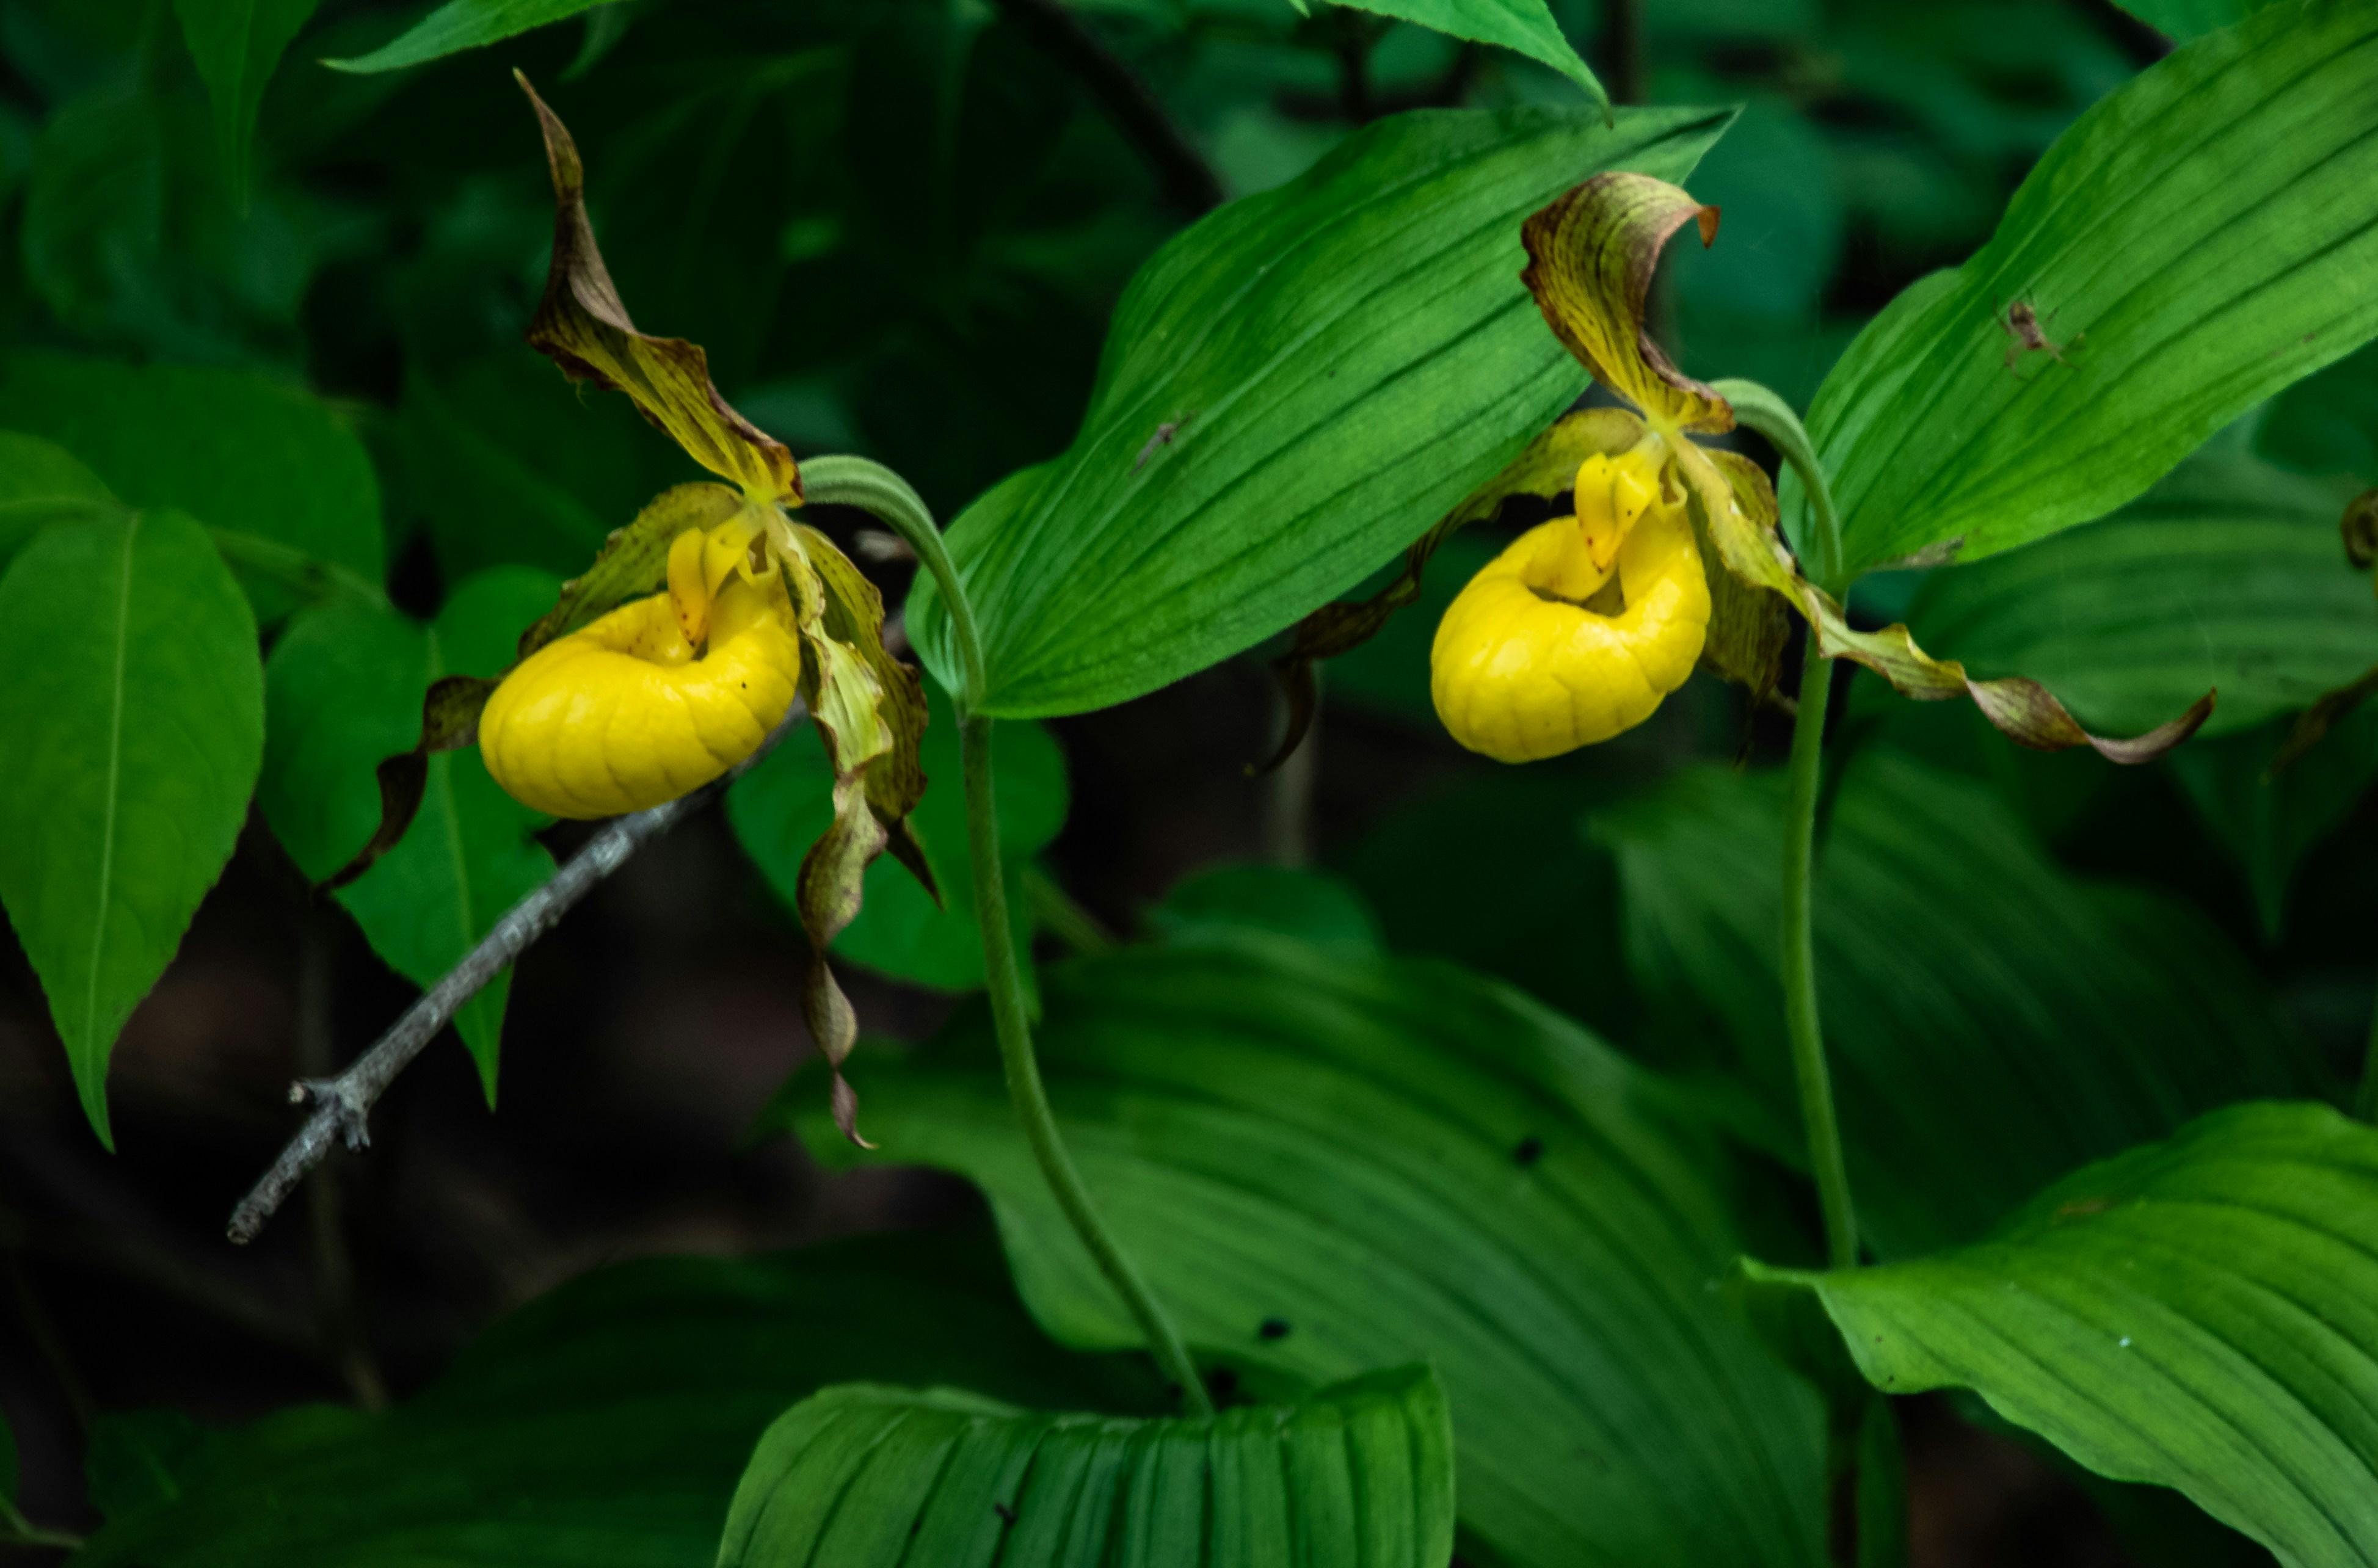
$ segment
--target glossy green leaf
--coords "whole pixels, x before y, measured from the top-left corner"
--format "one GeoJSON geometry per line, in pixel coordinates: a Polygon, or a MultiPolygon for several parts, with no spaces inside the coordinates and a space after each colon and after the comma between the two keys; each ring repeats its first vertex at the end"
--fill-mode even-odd
{"type": "MultiPolygon", "coordinates": [[[[866,869],[860,912],[832,943],[836,955],[902,979],[948,991],[973,990],[984,984],[980,939],[974,916],[972,877],[956,723],[942,692],[928,682],[929,716],[921,756],[929,787],[908,820],[944,900],[940,907],[909,871],[886,856],[866,869]]],[[[804,726],[730,789],[725,808],[739,842],[787,907],[793,906],[801,861],[833,820],[833,774],[816,733],[804,726]]],[[[1069,796],[1063,755],[1052,736],[1037,724],[1016,723],[993,726],[992,749],[1003,853],[1007,856],[1009,904],[1022,944],[1029,941],[1021,877],[1029,859],[1054,838],[1065,820],[1069,796]]]]}
{"type": "Polygon", "coordinates": [[[998,1398],[1052,1407],[1152,1411],[1158,1391],[1134,1369],[1063,1354],[1046,1343],[1017,1305],[987,1237],[912,1232],[747,1260],[653,1259],[607,1268],[572,1282],[498,1324],[423,1394],[382,1417],[324,1406],[301,1406],[222,1434],[173,1460],[163,1486],[114,1506],[80,1561],[94,1568],[712,1568],[730,1497],[759,1437],[787,1403],[852,1377],[968,1386],[998,1398]]]}
{"type": "Polygon", "coordinates": [[[266,85],[285,51],[320,0],[174,0],[186,42],[212,102],[218,142],[235,200],[245,197],[258,115],[266,85]]]}
{"type": "MultiPolygon", "coordinates": [[[[178,507],[212,529],[260,537],[378,585],[383,577],[383,550],[378,490],[368,455],[358,438],[323,402],[287,382],[247,370],[161,365],[139,367],[59,353],[26,352],[0,360],[0,425],[45,437],[77,457],[132,507],[178,507]]],[[[262,616],[285,613],[294,602],[283,586],[250,577],[247,585],[262,616]]]]}
{"type": "Polygon", "coordinates": [[[828,1389],[789,1410],[763,1436],[727,1519],[718,1568],[871,1568],[902,1562],[966,1568],[1023,1562],[1049,1568],[1441,1568],[1454,1549],[1453,1439],[1444,1394],[1424,1367],[1346,1382],[1287,1406],[1240,1406],[1214,1416],[1141,1418],[1026,1411],[966,1393],[848,1385],[828,1389]]]}
{"type": "MultiPolygon", "coordinates": [[[[1602,169],[1625,166],[1680,180],[1728,122],[1724,111],[1630,111],[1607,129],[1597,114],[1527,111],[1404,114],[1370,126],[1291,185],[1231,204],[1178,236],[1141,269],[1116,311],[1088,413],[1066,455],[1003,481],[955,520],[949,544],[980,621],[989,665],[986,710],[1006,717],[1067,713],[1122,702],[1251,646],[1355,584],[1428,528],[1555,418],[1582,389],[1583,373],[1552,336],[1519,281],[1520,221],[1560,190],[1602,169]]],[[[911,593],[910,628],[926,662],[946,687],[956,680],[944,613],[928,581],[911,593]]]]}
{"type": "MultiPolygon", "coordinates": [[[[2078,1166],[2175,1129],[2190,1116],[2236,1098],[2308,1091],[2291,1026],[2233,947],[2195,910],[2142,891],[2086,882],[2060,871],[1988,787],[1872,745],[1851,755],[1821,828],[1815,914],[1820,997],[1861,1226],[1878,1252],[1892,1256],[1974,1238],[2033,1191],[2078,1166]]],[[[1676,1011],[1716,1019],[1759,1096],[1766,1119],[1749,1130],[1784,1159],[1802,1157],[1777,976],[1784,784],[1781,774],[1700,769],[1681,773],[1643,800],[1598,815],[1591,830],[1616,852],[1624,892],[1628,965],[1676,1011]]]]}
{"type": "MultiPolygon", "coordinates": [[[[382,813],[377,765],[413,746],[421,724],[422,695],[431,682],[449,674],[493,675],[509,665],[519,631],[552,606],[558,584],[553,577],[523,568],[480,574],[458,588],[433,625],[423,626],[383,607],[341,604],[299,612],[281,637],[267,665],[268,741],[258,802],[268,822],[309,880],[322,882],[345,865],[372,835],[382,813]]],[[[404,840],[336,895],[389,966],[424,988],[433,984],[481,940],[503,914],[551,877],[556,863],[528,834],[544,820],[495,784],[474,748],[432,755],[420,811],[404,840]]],[[[507,969],[464,1004],[454,1020],[492,1104],[510,976],[507,969]]]]}
{"type": "MultiPolygon", "coordinates": [[[[1960,269],[1915,284],[1868,326],[1817,394],[1808,424],[1829,471],[1853,571],[1918,555],[1988,556],[2095,518],[2129,501],[2237,414],[2378,334],[2378,224],[2366,194],[2378,180],[2378,102],[2365,89],[2378,67],[2378,18],[2366,4],[2293,0],[2180,49],[2099,102],[2059,139],[2012,198],[1992,241],[1960,269]],[[2031,305],[2062,353],[2019,353],[2005,322],[2013,303],[2031,305]]],[[[1801,514],[1796,481],[1786,481],[1786,517],[1801,514]]]]}
{"type": "Polygon", "coordinates": [[[263,688],[253,615],[204,530],[185,515],[169,510],[51,527],[18,554],[0,584],[0,734],[6,736],[6,765],[0,768],[0,901],[41,982],[87,1113],[102,1142],[113,1145],[104,1089],[108,1061],[124,1023],[169,963],[199,903],[231,856],[258,774],[263,740],[263,688]]]}
{"type": "Polygon", "coordinates": [[[106,485],[81,462],[51,441],[0,429],[0,567],[43,528],[54,522],[103,519],[119,514],[123,508],[106,485]]]}
{"type": "Polygon", "coordinates": [[[2378,1133],[2320,1104],[2263,1103],[2216,1111],[2170,1138],[2083,1170],[2042,1192],[1981,1242],[1931,1258],[1832,1275],[1784,1275],[1818,1295],[1867,1379],[1893,1394],[1954,1386],[1976,1390],[2000,1416],[2041,1434],[2100,1475],[2178,1488],[2211,1514],[2266,1544],[2287,1568],[2364,1568],[2378,1562],[2378,1506],[2372,1506],[2378,1433],[2378,1133]]]}
{"type": "Polygon", "coordinates": [[[2378,604],[2367,573],[2352,569],[2336,542],[2342,496],[2252,460],[2204,457],[2186,464],[2146,497],[2112,517],[1963,570],[1934,572],[1907,617],[1924,647],[1964,663],[1978,678],[2022,673],[2046,684],[2084,724],[2114,734],[2149,729],[2214,688],[2219,702],[2202,732],[2208,736],[2256,727],[2352,680],[2378,658],[2378,604]]]}
{"type": "Polygon", "coordinates": [[[609,0],[448,0],[397,39],[366,55],[323,62],[341,70],[368,73],[400,69],[495,42],[591,10],[609,0]]]}
{"type": "Polygon", "coordinates": [[[1567,40],[1544,0],[1337,0],[1337,4],[1410,22],[1458,38],[1508,49],[1545,66],[1576,82],[1597,107],[1609,110],[1608,92],[1567,40]]]}
{"type": "MultiPolygon", "coordinates": [[[[1719,1185],[1719,1148],[1660,1110],[1647,1079],[1583,1031],[1507,989],[1433,961],[1339,958],[1284,939],[1249,934],[1123,952],[1045,971],[1040,1053],[1058,1119],[1099,1206],[1197,1352],[1306,1387],[1423,1359],[1442,1376],[1457,1425],[1460,1522],[1490,1561],[1520,1565],[1820,1563],[1824,1437],[1814,1395],[1769,1358],[1714,1287],[1739,1240],[1719,1185]]],[[[1136,1331],[1056,1210],[1015,1125],[987,1028],[978,1012],[933,1049],[864,1065],[872,1157],[844,1144],[806,1080],[779,1098],[775,1116],[799,1114],[811,1151],[830,1164],[896,1159],[957,1169],[988,1190],[1027,1304],[1063,1342],[1108,1347],[1136,1344],[1136,1331]]]]}

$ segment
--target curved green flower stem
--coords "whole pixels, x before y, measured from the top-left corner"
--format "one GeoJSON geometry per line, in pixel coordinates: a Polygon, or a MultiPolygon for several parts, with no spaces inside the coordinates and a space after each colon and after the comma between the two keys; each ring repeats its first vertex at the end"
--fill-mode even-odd
{"type": "MultiPolygon", "coordinates": [[[[1832,687],[1832,662],[1820,653],[1813,626],[1808,631],[1791,752],[1784,844],[1782,973],[1788,1035],[1812,1174],[1818,1186],[1830,1264],[1836,1268],[1856,1267],[1858,1257],[1856,1220],[1819,1015],[1812,915],[1815,822],[1821,774],[1821,747],[1832,687]]],[[[1725,380],[1713,386],[1732,405],[1738,423],[1764,436],[1798,474],[1808,496],[1814,525],[1805,551],[1814,557],[1814,579],[1828,593],[1839,593],[1843,555],[1837,514],[1813,444],[1788,402],[1755,381],[1725,380]]]]}
{"type": "Polygon", "coordinates": [[[907,483],[883,466],[856,457],[828,457],[802,464],[803,487],[808,503],[850,505],[868,511],[900,534],[933,576],[948,611],[964,670],[965,690],[957,697],[976,913],[984,952],[987,986],[1009,1095],[1031,1152],[1068,1223],[1138,1326],[1160,1366],[1194,1413],[1212,1414],[1211,1398],[1174,1325],[1136,1266],[1108,1228],[1062,1140],[1035,1056],[1010,923],[999,842],[988,716],[976,712],[986,683],[985,663],[970,604],[928,509],[907,483]]]}
{"type": "Polygon", "coordinates": [[[1789,789],[1784,834],[1782,972],[1788,1036],[1812,1174],[1819,1191],[1829,1263],[1834,1268],[1856,1267],[1858,1254],[1855,1215],[1819,1017],[1812,915],[1815,821],[1821,771],[1821,745],[1833,674],[1832,661],[1819,654],[1812,631],[1807,642],[1789,765],[1789,789]]]}

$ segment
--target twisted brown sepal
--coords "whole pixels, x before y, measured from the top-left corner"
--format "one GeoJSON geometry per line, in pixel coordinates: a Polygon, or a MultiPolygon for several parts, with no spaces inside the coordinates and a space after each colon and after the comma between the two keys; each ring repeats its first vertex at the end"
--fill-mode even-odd
{"type": "Polygon", "coordinates": [[[376,768],[382,806],[382,818],[368,844],[348,863],[320,885],[319,892],[333,892],[353,882],[402,839],[418,809],[426,789],[428,759],[432,753],[459,748],[474,742],[480,712],[499,681],[496,678],[450,675],[432,683],[424,699],[421,735],[414,749],[382,760],[376,768]]]}
{"type": "Polygon", "coordinates": [[[2217,693],[2209,691],[2178,717],[2135,738],[2108,738],[2087,732],[2040,683],[2020,676],[1977,681],[1957,661],[1935,658],[1919,648],[1904,624],[1865,633],[1851,627],[1840,604],[1802,577],[1777,533],[1778,503],[1765,473],[1742,454],[1679,443],[1679,465],[1697,513],[1696,523],[1716,544],[1725,574],[1796,604],[1815,631],[1819,649],[1825,657],[1847,658],[1881,675],[1903,695],[1926,701],[1969,697],[1996,728],[2019,744],[2047,751],[2087,745],[2113,762],[2133,764],[2152,760],[2190,737],[2213,712],[2217,693]]]}
{"type": "Polygon", "coordinates": [[[1683,375],[1647,332],[1646,300],[1661,256],[1672,235],[1687,221],[1695,222],[1705,248],[1716,239],[1720,213],[1676,186],[1646,175],[1616,171],[1595,175],[1528,218],[1521,233],[1530,261],[1521,275],[1552,330],[1599,382],[1636,404],[1658,427],[1718,434],[1735,427],[1732,407],[1713,389],[1683,375]]]}
{"type": "Polygon", "coordinates": [[[633,325],[598,250],[584,206],[584,172],[577,150],[566,128],[517,70],[514,75],[540,120],[557,201],[551,261],[545,291],[527,334],[531,344],[555,360],[569,377],[627,394],[648,421],[669,435],[692,459],[758,498],[799,505],[801,495],[797,467],[789,449],[742,417],[719,395],[710,377],[704,349],[686,341],[644,335],[633,325]]]}
{"type": "Polygon", "coordinates": [[[857,1095],[841,1071],[859,1034],[856,1012],[839,985],[827,956],[831,942],[860,910],[866,868],[888,847],[940,903],[941,894],[910,830],[908,815],[926,786],[919,755],[927,714],[919,676],[883,648],[883,606],[879,592],[825,536],[811,527],[785,521],[778,535],[780,557],[804,653],[801,687],[834,773],[834,820],[805,857],[796,879],[796,910],[811,949],[801,994],[805,1022],[833,1072],[832,1107],[837,1126],[856,1145],[872,1147],[857,1131],[857,1095]]]}

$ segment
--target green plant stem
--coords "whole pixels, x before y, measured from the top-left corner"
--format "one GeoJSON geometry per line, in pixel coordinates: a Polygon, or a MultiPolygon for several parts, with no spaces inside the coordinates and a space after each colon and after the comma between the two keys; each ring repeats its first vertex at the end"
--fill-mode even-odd
{"type": "Polygon", "coordinates": [[[1197,1414],[1212,1414],[1211,1398],[1171,1318],[1106,1225],[1062,1140],[1035,1056],[1012,932],[1000,851],[991,745],[991,719],[978,711],[986,687],[986,668],[973,612],[930,511],[909,485],[886,468],[858,457],[828,457],[803,465],[803,487],[808,502],[858,506],[887,524],[910,545],[943,594],[961,659],[965,689],[957,697],[976,911],[985,959],[987,987],[1009,1095],[1033,1156],[1068,1223],[1138,1326],[1165,1374],[1178,1384],[1186,1406],[1197,1414]]]}
{"type": "Polygon", "coordinates": [[[1023,877],[1028,903],[1040,924],[1075,953],[1085,956],[1110,951],[1116,945],[1116,939],[1099,918],[1080,904],[1044,868],[1037,863],[1027,866],[1023,877]]]}
{"type": "Polygon", "coordinates": [[[1034,1053],[1012,937],[1002,875],[990,747],[991,720],[974,713],[962,721],[961,735],[977,916],[982,937],[989,993],[1009,1094],[1027,1142],[1057,1203],[1092,1258],[1140,1328],[1166,1375],[1180,1386],[1185,1402],[1198,1414],[1211,1414],[1213,1406],[1194,1362],[1159,1302],[1105,1224],[1061,1138],[1034,1053]]]}
{"type": "Polygon", "coordinates": [[[35,1526],[5,1497],[0,1497],[0,1545],[56,1548],[71,1551],[79,1550],[85,1543],[82,1537],[68,1532],[42,1528],[35,1526]]]}
{"type": "Polygon", "coordinates": [[[1812,1173],[1819,1191],[1830,1264],[1836,1268],[1856,1267],[1858,1255],[1856,1222],[1819,1016],[1812,918],[1815,822],[1821,772],[1821,748],[1832,684],[1832,664],[1818,652],[1812,630],[1806,648],[1789,765],[1789,789],[1784,848],[1782,974],[1789,1043],[1812,1173]]]}

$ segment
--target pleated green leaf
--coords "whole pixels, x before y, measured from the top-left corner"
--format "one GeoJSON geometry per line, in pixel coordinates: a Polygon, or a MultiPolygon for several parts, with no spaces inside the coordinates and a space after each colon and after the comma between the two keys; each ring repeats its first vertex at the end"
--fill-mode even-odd
{"type": "Polygon", "coordinates": [[[1606,90],[1567,38],[1544,0],[1338,0],[1338,4],[1414,23],[1457,38],[1507,48],[1539,62],[1574,81],[1596,106],[1607,110],[1609,102],[1606,90]]]}
{"type": "Polygon", "coordinates": [[[1974,1388],[2004,1418],[2039,1433],[2100,1475],[2170,1486],[2269,1548],[2288,1568],[2365,1568],[2378,1562],[2378,1133],[2322,1105],[2266,1103],[2228,1108],[2193,1122],[2173,1138],[2086,1168],[2041,1193],[1982,1242],[1932,1258],[1833,1275],[1773,1275],[1816,1293],[1868,1380],[1892,1394],[1949,1387],[1974,1388]]]}
{"type": "MultiPolygon", "coordinates": [[[[1822,1561],[1823,1432],[1815,1395],[1768,1357],[1717,1289],[1739,1239],[1723,1192],[1724,1156],[1709,1136],[1664,1113],[1647,1078],[1579,1028],[1509,990],[1445,964],[1327,953],[1282,937],[1207,935],[1045,970],[1040,1051],[1058,1119],[1103,1211],[1196,1351],[1277,1384],[1314,1386],[1424,1359],[1442,1377],[1456,1424],[1460,1524],[1485,1561],[1520,1565],[1817,1564],[1822,1561]]],[[[1133,1346],[1137,1333],[1055,1208],[1014,1122],[986,1023],[977,1011],[933,1047],[865,1067],[874,1156],[845,1144],[805,1080],[775,1107],[830,1165],[895,1159],[959,1170],[989,1191],[1027,1301],[1051,1334],[1075,1346],[1133,1346]]]]}
{"type": "MultiPolygon", "coordinates": [[[[2097,103],[2056,142],[2012,200],[1992,241],[1961,268],[1915,284],[1868,326],[1817,393],[1808,424],[1832,479],[1851,570],[1918,556],[1976,559],[2095,519],[2132,499],[2234,416],[2378,334],[2378,211],[2366,197],[2378,174],[2378,7],[2366,0],[2290,0],[2181,48],[2097,103]],[[2014,304],[2031,306],[2061,357],[2021,349],[2007,322],[2014,304]]],[[[1786,480],[1786,517],[1802,513],[1796,482],[1786,480]]]]}
{"type": "MultiPolygon", "coordinates": [[[[2084,881],[2060,871],[1987,786],[1875,747],[1853,754],[1834,793],[1819,847],[1815,918],[1820,1002],[1863,1232],[1887,1256],[1971,1239],[2043,1184],[2087,1162],[2172,1131],[2194,1114],[2240,1097],[2308,1093],[2311,1085],[2288,1022],[2235,949],[2194,909],[2142,891],[2084,881]]],[[[1758,1093],[1762,1119],[1747,1130],[1785,1159],[1802,1158],[1777,972],[1784,778],[1708,768],[1680,773],[1646,798],[1596,817],[1591,831],[1617,855],[1629,967],[1677,1013],[1716,1020],[1758,1093]]]]}
{"type": "Polygon", "coordinates": [[[2304,707],[2378,663],[2378,604],[2367,572],[2353,570],[2337,544],[2339,493],[2248,459],[2200,459],[2184,465],[2145,497],[2112,517],[1966,569],[1934,573],[1908,615],[1922,645],[1960,660],[1978,677],[2023,673],[2047,685],[2084,724],[2114,734],[2149,729],[2214,688],[2220,698],[2203,735],[2232,734],[2304,707]]]}
{"type": "Polygon", "coordinates": [[[263,685],[254,617],[205,530],[181,513],[162,510],[50,527],[14,557],[0,583],[0,718],[6,764],[0,767],[0,902],[40,979],[87,1114],[102,1142],[113,1146],[105,1089],[108,1062],[127,1017],[166,968],[200,902],[230,859],[258,774],[263,738],[263,685]]]}
{"type": "Polygon", "coordinates": [[[828,1389],[789,1410],[763,1436],[727,1516],[718,1568],[873,1568],[907,1562],[953,1568],[1026,1562],[1042,1568],[1442,1568],[1454,1548],[1453,1439],[1444,1394],[1426,1368],[1411,1368],[1342,1384],[1291,1405],[1243,1406],[1205,1418],[1135,1418],[1025,1411],[969,1394],[853,1385],[828,1389]]]}
{"type": "MultiPolygon", "coordinates": [[[[952,524],[949,545],[979,619],[990,669],[984,709],[1002,717],[1063,714],[1123,702],[1248,648],[1354,585],[1423,533],[1554,420],[1584,387],[1584,374],[1548,330],[1519,281],[1521,221],[1562,189],[1610,167],[1682,180],[1732,117],[1722,110],[1629,111],[1609,128],[1596,112],[1512,111],[1400,114],[1360,131],[1299,180],[1221,209],[1174,239],[1139,270],[1116,311],[1088,411],[1068,452],[996,485],[952,524]]],[[[929,581],[920,579],[908,620],[921,654],[946,688],[959,684],[946,616],[929,581]]]]}
{"type": "Polygon", "coordinates": [[[841,1379],[963,1383],[1002,1399],[1054,1407],[1154,1410],[1159,1391],[1134,1369],[1063,1353],[1047,1344],[1016,1303],[988,1237],[910,1232],[745,1260],[652,1259],[603,1269],[566,1286],[497,1325],[422,1395],[380,1417],[319,1405],[282,1411],[246,1427],[197,1437],[130,1497],[100,1500],[108,1518],[78,1562],[93,1568],[713,1568],[721,1523],[755,1442],[786,1405],[841,1379]]]}
{"type": "Polygon", "coordinates": [[[526,31],[576,16],[613,0],[448,0],[395,40],[366,55],[323,62],[340,70],[371,73],[400,69],[502,41],[526,31]]]}

